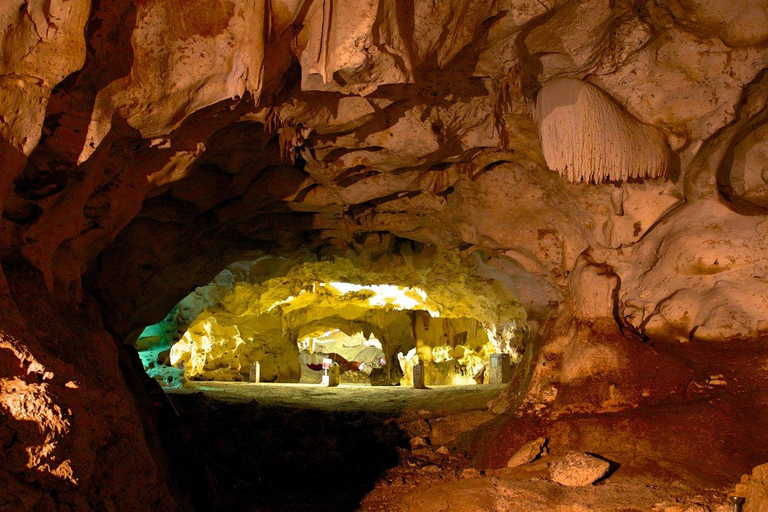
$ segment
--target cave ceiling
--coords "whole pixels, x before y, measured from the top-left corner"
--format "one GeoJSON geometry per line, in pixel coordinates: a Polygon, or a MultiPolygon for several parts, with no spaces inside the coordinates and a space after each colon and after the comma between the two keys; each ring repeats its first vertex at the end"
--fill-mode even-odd
{"type": "Polygon", "coordinates": [[[124,335],[130,331],[127,317],[148,304],[145,324],[237,258],[328,246],[359,252],[387,250],[388,236],[478,254],[517,285],[519,298],[537,314],[568,295],[568,280],[580,257],[611,268],[622,277],[620,321],[630,328],[664,340],[717,339],[751,336],[768,328],[760,312],[768,306],[766,138],[768,35],[764,2],[750,2],[749,14],[727,2],[697,2],[522,1],[508,2],[272,1],[255,5],[237,0],[202,4],[174,1],[74,0],[47,5],[13,0],[2,8],[4,50],[0,102],[4,190],[2,254],[20,256],[42,271],[47,287],[59,296],[84,302],[83,284],[115,318],[110,328],[124,335]],[[733,300],[731,290],[749,288],[750,301],[733,300]]]}

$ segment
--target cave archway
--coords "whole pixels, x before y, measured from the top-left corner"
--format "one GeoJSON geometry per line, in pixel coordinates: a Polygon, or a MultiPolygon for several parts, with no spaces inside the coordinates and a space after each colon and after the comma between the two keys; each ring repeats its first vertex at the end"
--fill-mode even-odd
{"type": "Polygon", "coordinates": [[[248,381],[250,365],[259,362],[262,382],[313,381],[320,357],[315,352],[324,353],[342,363],[342,381],[375,383],[386,385],[411,385],[413,364],[424,363],[426,385],[488,383],[491,353],[507,353],[515,364],[524,350],[527,330],[526,312],[506,283],[474,274],[478,261],[463,261],[459,254],[439,249],[415,266],[400,253],[390,253],[373,261],[368,254],[341,256],[319,261],[313,256],[301,255],[277,265],[269,257],[235,263],[215,277],[211,284],[198,288],[177,304],[165,319],[144,329],[137,341],[146,370],[164,385],[178,384],[184,380],[248,381]],[[264,274],[264,267],[276,269],[277,275],[264,274]]]}

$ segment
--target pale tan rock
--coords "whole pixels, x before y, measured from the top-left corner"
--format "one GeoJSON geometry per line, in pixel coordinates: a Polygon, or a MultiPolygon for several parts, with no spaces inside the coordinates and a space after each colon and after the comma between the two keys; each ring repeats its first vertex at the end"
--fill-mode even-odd
{"type": "Polygon", "coordinates": [[[469,468],[462,470],[462,471],[460,475],[462,479],[472,479],[481,478],[482,474],[480,470],[473,468],[469,468]]]}
{"type": "Polygon", "coordinates": [[[763,305],[768,298],[768,285],[761,279],[750,279],[758,265],[753,256],[763,250],[768,226],[763,219],[755,223],[745,222],[743,217],[714,201],[706,200],[698,204],[707,211],[707,220],[704,224],[697,209],[682,208],[674,216],[676,222],[668,224],[661,230],[634,247],[630,261],[637,261],[637,266],[627,265],[621,277],[629,285],[621,292],[625,306],[623,314],[631,324],[648,319],[646,331],[657,339],[676,342],[680,340],[709,340],[744,339],[756,336],[758,323],[765,317],[763,305]],[[658,262],[651,271],[641,277],[643,264],[634,258],[648,258],[651,253],[658,262]],[[721,227],[713,231],[706,228],[715,224],[721,227]],[[744,242],[733,243],[734,238],[744,242]]]}
{"type": "Polygon", "coordinates": [[[536,103],[536,115],[543,152],[548,166],[572,182],[582,181],[596,183],[607,179],[617,181],[633,178],[666,178],[669,162],[669,150],[664,136],[658,129],[641,123],[619,107],[602,91],[589,83],[568,79],[556,79],[546,84],[539,93],[536,103]]]}
{"type": "Polygon", "coordinates": [[[760,44],[768,39],[768,7],[764,2],[757,0],[751,0],[738,4],[722,0],[676,0],[670,3],[669,9],[678,19],[695,30],[705,33],[711,33],[717,35],[727,44],[734,47],[760,44]]]}
{"type": "Polygon", "coordinates": [[[263,76],[265,4],[252,5],[239,0],[232,2],[217,2],[213,8],[206,4],[181,4],[173,0],[140,4],[136,11],[137,24],[133,32],[133,65],[129,75],[114,81],[96,95],[93,112],[83,148],[78,158],[80,164],[90,157],[112,127],[112,116],[117,112],[134,128],[150,139],[167,134],[186,117],[203,108],[223,100],[241,98],[247,93],[259,98],[263,76]],[[206,62],[205,66],[199,65],[201,55],[206,62]]]}
{"type": "Polygon", "coordinates": [[[300,49],[302,67],[302,90],[336,91],[364,95],[383,85],[413,82],[408,42],[404,41],[399,32],[399,25],[396,21],[399,4],[386,2],[387,8],[382,12],[377,1],[328,0],[321,2],[314,2],[308,11],[303,32],[300,37],[307,45],[300,49]],[[376,17],[381,12],[389,14],[394,22],[389,25],[389,31],[381,29],[377,23],[387,22],[376,17]],[[375,44],[378,39],[382,44],[375,44]]]}
{"type": "Polygon", "coordinates": [[[526,46],[534,53],[542,54],[541,61],[544,76],[550,77],[585,67],[593,57],[602,50],[601,44],[611,28],[608,22],[611,18],[611,7],[609,2],[601,1],[574,3],[567,3],[554,10],[554,14],[542,25],[535,27],[525,39],[526,46]],[[578,52],[572,51],[578,47],[578,52]]]}
{"type": "Polygon", "coordinates": [[[768,127],[764,126],[757,128],[734,148],[734,159],[733,164],[728,175],[721,178],[726,192],[729,196],[735,197],[762,208],[768,208],[768,127]]]}
{"type": "Polygon", "coordinates": [[[674,127],[674,133],[686,133],[690,140],[704,140],[735,118],[737,107],[742,100],[740,91],[757,76],[756,70],[764,67],[768,54],[765,50],[750,46],[734,49],[715,38],[708,39],[670,26],[664,31],[663,36],[650,42],[630,55],[623,64],[614,70],[591,77],[590,81],[606,91],[640,121],[659,127],[674,127]],[[706,84],[698,79],[730,61],[730,72],[713,74],[706,84]]]}
{"type": "Polygon", "coordinates": [[[518,451],[513,454],[507,462],[507,467],[511,468],[523,465],[533,461],[541,455],[546,453],[545,445],[548,439],[541,437],[536,439],[525,443],[518,451]]]}
{"type": "Polygon", "coordinates": [[[591,485],[606,474],[610,468],[610,464],[606,461],[585,453],[575,452],[570,452],[561,459],[554,462],[550,466],[550,475],[553,481],[559,484],[570,487],[575,487],[591,485]]]}
{"type": "Polygon", "coordinates": [[[743,509],[744,512],[759,512],[765,510],[768,506],[768,464],[764,464],[754,468],[750,474],[742,476],[740,483],[736,485],[735,491],[735,495],[745,498],[743,509]]]}
{"type": "Polygon", "coordinates": [[[56,0],[49,2],[30,2],[18,0],[9,0],[0,7],[0,39],[3,43],[3,51],[0,57],[0,136],[24,154],[29,155],[39,141],[47,104],[53,88],[67,76],[82,67],[85,59],[86,44],[84,30],[90,11],[90,2],[86,0],[56,0]]]}

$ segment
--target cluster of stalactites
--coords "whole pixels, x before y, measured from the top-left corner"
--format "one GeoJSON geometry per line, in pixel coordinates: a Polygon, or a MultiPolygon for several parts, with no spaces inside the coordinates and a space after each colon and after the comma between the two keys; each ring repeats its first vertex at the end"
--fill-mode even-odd
{"type": "Polygon", "coordinates": [[[582,81],[571,79],[557,79],[546,84],[541,90],[537,98],[536,109],[540,140],[547,165],[571,182],[599,183],[605,180],[622,181],[632,178],[666,178],[669,165],[669,150],[666,139],[660,129],[641,123],[618,105],[598,87],[582,81]]]}

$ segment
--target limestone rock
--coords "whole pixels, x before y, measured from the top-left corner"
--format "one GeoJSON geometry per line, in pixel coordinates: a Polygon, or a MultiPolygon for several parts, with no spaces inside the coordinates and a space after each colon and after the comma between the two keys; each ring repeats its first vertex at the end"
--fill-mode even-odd
{"type": "Polygon", "coordinates": [[[0,137],[28,156],[39,141],[47,105],[53,88],[66,77],[83,66],[86,50],[84,31],[90,9],[90,3],[86,0],[65,1],[55,0],[47,4],[17,0],[9,0],[0,7],[0,38],[3,42],[3,51],[0,60],[0,137]]]}
{"type": "Polygon", "coordinates": [[[768,128],[764,125],[750,132],[734,149],[733,165],[727,175],[717,178],[722,183],[723,191],[729,198],[740,199],[764,209],[768,209],[768,128]]]}
{"type": "Polygon", "coordinates": [[[638,121],[616,104],[602,91],[590,83],[569,79],[556,79],[546,84],[539,93],[536,104],[536,115],[543,152],[548,166],[572,182],[584,181],[598,183],[604,180],[626,180],[630,178],[662,178],[666,176],[669,163],[669,151],[666,140],[661,131],[638,121]]]}
{"type": "MultiPolygon", "coordinates": [[[[747,64],[754,59],[762,63],[757,66],[762,67],[767,55],[763,50],[750,46],[732,49],[717,38],[702,38],[699,34],[668,26],[662,37],[653,39],[629,55],[623,65],[592,77],[590,81],[606,91],[636,117],[643,122],[659,127],[670,127],[674,133],[681,134],[694,141],[704,140],[716,132],[715,126],[722,126],[734,120],[738,106],[742,100],[740,91],[757,77],[756,68],[747,64]],[[729,73],[713,74],[710,82],[703,84],[696,78],[727,62],[733,61],[735,56],[736,61],[729,73]],[[718,97],[717,104],[710,101],[711,97],[718,97]],[[708,52],[700,52],[706,47],[708,52]]],[[[661,22],[674,24],[676,20],[661,22]]]]}
{"type": "Polygon", "coordinates": [[[745,498],[743,509],[744,512],[759,512],[768,509],[768,464],[764,464],[754,468],[750,474],[742,476],[741,481],[736,487],[735,494],[745,498]]]}
{"type": "Polygon", "coordinates": [[[758,323],[765,318],[765,305],[768,298],[768,284],[761,279],[748,279],[748,275],[761,275],[753,255],[763,250],[768,224],[763,218],[755,224],[745,222],[743,217],[714,200],[705,200],[698,204],[707,207],[707,223],[703,224],[699,213],[689,208],[682,208],[674,213],[661,230],[634,246],[631,260],[637,263],[626,265],[621,279],[629,285],[621,291],[624,317],[629,325],[637,325],[646,320],[645,327],[647,334],[655,339],[671,342],[703,340],[726,340],[747,339],[758,335],[758,323]],[[652,257],[657,261],[651,270],[640,259],[652,257]],[[706,227],[716,223],[721,229],[710,231],[706,227]],[[744,241],[734,244],[732,240],[739,237],[744,241]]]}
{"type": "Polygon", "coordinates": [[[606,474],[610,468],[610,464],[606,461],[585,453],[577,452],[570,452],[561,459],[551,464],[550,469],[550,475],[553,481],[562,485],[570,487],[586,486],[592,484],[606,474]]]}
{"type": "Polygon", "coordinates": [[[507,463],[507,467],[511,468],[523,465],[533,461],[543,454],[547,453],[546,445],[547,439],[543,437],[540,437],[526,443],[516,452],[511,456],[507,463]]]}
{"type": "Polygon", "coordinates": [[[758,0],[750,0],[740,5],[736,5],[725,0],[674,0],[669,7],[671,12],[680,20],[692,29],[713,34],[719,37],[728,45],[734,47],[759,44],[768,39],[768,7],[765,3],[758,0]]]}
{"type": "Polygon", "coordinates": [[[480,478],[484,475],[482,471],[474,468],[467,468],[461,471],[460,477],[463,479],[471,479],[480,478]]]}

